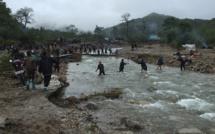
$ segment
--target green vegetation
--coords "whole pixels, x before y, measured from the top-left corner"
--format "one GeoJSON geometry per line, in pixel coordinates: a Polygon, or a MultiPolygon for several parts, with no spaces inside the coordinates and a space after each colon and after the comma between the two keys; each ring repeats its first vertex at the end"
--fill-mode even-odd
{"type": "Polygon", "coordinates": [[[12,57],[5,54],[4,55],[0,55],[0,73],[4,72],[5,71],[9,71],[13,70],[11,63],[8,61],[12,59],[12,57]]]}
{"type": "Polygon", "coordinates": [[[72,24],[66,27],[65,27],[64,31],[56,30],[50,30],[43,27],[37,29],[35,28],[30,28],[26,27],[26,25],[34,22],[33,13],[33,9],[26,7],[22,8],[12,15],[10,9],[6,7],[6,3],[0,0],[0,47],[13,44],[22,44],[25,48],[36,43],[40,45],[48,43],[54,41],[61,37],[66,41],[78,40],[83,42],[96,41],[104,42],[104,38],[107,37],[114,39],[124,39],[128,41],[137,42],[147,42],[156,41],[160,43],[168,44],[173,47],[179,47],[183,44],[196,44],[200,47],[208,45],[215,46],[215,19],[209,20],[193,19],[179,19],[171,16],[161,15],[156,13],[152,13],[145,17],[131,20],[129,20],[130,14],[126,13],[121,16],[123,22],[113,27],[107,28],[100,27],[96,25],[94,32],[81,32],[72,24]]]}
{"type": "Polygon", "coordinates": [[[168,44],[173,47],[180,47],[182,43],[183,44],[195,44],[199,47],[206,46],[207,44],[213,46],[215,46],[215,19],[209,20],[193,19],[195,20],[189,19],[179,19],[171,16],[161,15],[156,13],[152,13],[147,16],[142,18],[134,19],[129,21],[129,33],[128,38],[126,32],[126,27],[127,23],[122,23],[112,27],[104,29],[104,33],[108,36],[112,38],[124,38],[130,41],[144,42],[153,41],[150,39],[150,35],[155,35],[159,37],[156,41],[162,43],[168,44]]]}

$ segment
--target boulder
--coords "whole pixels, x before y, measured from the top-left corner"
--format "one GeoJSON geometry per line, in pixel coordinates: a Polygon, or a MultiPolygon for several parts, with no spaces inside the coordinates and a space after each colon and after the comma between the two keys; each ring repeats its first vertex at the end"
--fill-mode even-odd
{"type": "Polygon", "coordinates": [[[34,80],[35,84],[41,84],[43,82],[43,78],[41,74],[36,74],[34,80]]]}
{"type": "Polygon", "coordinates": [[[130,99],[126,101],[127,103],[134,104],[136,102],[132,99],[130,99]]]}
{"type": "Polygon", "coordinates": [[[1,117],[0,118],[0,128],[4,128],[5,127],[7,118],[1,117]]]}
{"type": "Polygon", "coordinates": [[[158,90],[154,87],[148,87],[147,90],[151,92],[158,90]]]}
{"type": "Polygon", "coordinates": [[[64,84],[65,85],[69,85],[68,81],[67,83],[67,78],[65,76],[61,76],[58,80],[64,84]]]}
{"type": "Polygon", "coordinates": [[[86,106],[88,109],[93,110],[97,110],[98,108],[97,104],[93,102],[89,102],[86,106]]]}
{"type": "Polygon", "coordinates": [[[129,128],[130,129],[142,129],[145,127],[141,125],[138,121],[134,121],[130,119],[125,119],[125,126],[129,128]]]}
{"type": "Polygon", "coordinates": [[[150,104],[150,102],[144,101],[138,101],[137,104],[143,106],[149,104],[150,104]]]}

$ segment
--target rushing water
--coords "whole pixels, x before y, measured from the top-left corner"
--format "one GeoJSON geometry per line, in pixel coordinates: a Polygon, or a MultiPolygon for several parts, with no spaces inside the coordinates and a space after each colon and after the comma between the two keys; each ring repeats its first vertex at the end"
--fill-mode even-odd
{"type": "Polygon", "coordinates": [[[130,118],[143,124],[153,133],[173,133],[177,130],[183,128],[196,128],[206,133],[211,129],[215,129],[215,79],[214,75],[208,75],[190,72],[188,71],[180,72],[179,68],[164,67],[162,71],[156,71],[156,65],[148,65],[148,72],[140,72],[140,65],[128,60],[124,61],[130,64],[125,65],[124,72],[119,72],[119,66],[121,59],[117,59],[113,57],[104,58],[100,57],[94,57],[82,56],[82,62],[74,63],[69,63],[68,76],[69,86],[65,91],[65,97],[74,96],[79,97],[83,95],[88,95],[97,92],[101,92],[116,88],[122,88],[123,90],[122,98],[113,100],[92,100],[100,107],[93,116],[98,117],[98,123],[104,130],[112,128],[105,123],[110,122],[119,121],[121,118],[126,117],[130,118]],[[106,75],[98,76],[98,72],[95,71],[100,60],[104,65],[106,75]]]}

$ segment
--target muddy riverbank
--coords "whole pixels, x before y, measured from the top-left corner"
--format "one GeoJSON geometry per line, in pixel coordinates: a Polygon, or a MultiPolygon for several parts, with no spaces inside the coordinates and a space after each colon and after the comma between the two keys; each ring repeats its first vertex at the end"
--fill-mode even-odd
{"type": "MultiPolygon", "coordinates": [[[[140,47],[134,49],[132,52],[130,46],[125,47],[121,50],[119,50],[119,57],[123,57],[127,59],[130,59],[136,62],[137,63],[142,59],[140,58],[144,58],[145,62],[149,64],[152,64],[157,65],[158,60],[161,54],[162,55],[164,56],[163,61],[164,59],[164,65],[166,66],[179,68],[180,64],[179,60],[178,62],[177,59],[179,57],[172,55],[175,54],[176,54],[177,50],[169,47],[165,45],[158,44],[155,44],[151,45],[140,45],[140,47]]],[[[215,63],[215,49],[203,49],[197,48],[197,52],[196,53],[200,54],[201,52],[201,56],[194,56],[191,58],[192,62],[190,65],[187,61],[186,65],[186,69],[190,71],[203,73],[210,74],[214,74],[215,72],[215,67],[214,69],[215,63]]],[[[189,52],[184,49],[186,48],[181,48],[180,54],[181,52],[182,56],[189,56],[189,52]]]]}
{"type": "MultiPolygon", "coordinates": [[[[23,87],[19,80],[11,74],[7,72],[0,75],[0,86],[1,84],[0,93],[0,133],[5,134],[28,134],[26,133],[35,134],[64,134],[77,133],[81,134],[92,133],[95,131],[100,133],[99,129],[96,125],[91,119],[91,113],[88,111],[84,111],[74,105],[73,100],[68,100],[70,99],[60,101],[53,96],[56,93],[45,92],[41,89],[44,86],[36,84],[36,89],[26,90],[26,87],[23,87]],[[67,103],[70,105],[62,106],[67,103]]],[[[77,55],[71,59],[64,59],[60,66],[60,73],[53,73],[52,79],[50,83],[50,89],[54,84],[54,87],[49,90],[56,91],[60,94],[62,88],[54,89],[57,87],[55,83],[60,83],[66,86],[66,80],[65,76],[67,72],[68,62],[72,60],[75,61],[79,61],[81,55],[77,55]]]]}
{"type": "MultiPolygon", "coordinates": [[[[81,100],[74,97],[70,97],[62,100],[61,94],[65,91],[61,88],[58,88],[57,92],[51,93],[42,91],[42,87],[36,84],[37,88],[27,92],[18,79],[13,76],[13,74],[4,73],[0,75],[0,86],[1,84],[0,93],[0,133],[7,134],[9,133],[14,134],[28,133],[35,134],[45,134],[49,133],[56,134],[66,134],[75,133],[79,134],[94,133],[102,134],[103,133],[111,134],[120,133],[128,133],[126,134],[138,133],[138,128],[142,129],[142,126],[138,125],[138,123],[134,121],[130,121],[129,119],[123,118],[117,122],[107,122],[107,124],[114,128],[124,123],[124,127],[122,128],[106,130],[104,133],[101,128],[99,128],[97,119],[92,116],[96,109],[94,103],[88,102],[88,98],[82,99],[81,100]],[[77,106],[82,103],[82,107],[77,106]]],[[[130,59],[136,62],[139,62],[139,59],[144,58],[147,64],[156,64],[158,59],[160,55],[164,55],[164,62],[166,66],[176,67],[179,68],[179,64],[177,61],[173,63],[171,61],[175,58],[171,55],[176,52],[176,50],[165,46],[159,45],[142,45],[138,48],[133,51],[130,50],[130,46],[117,46],[119,47],[123,47],[123,49],[119,51],[119,57],[130,59]]],[[[193,57],[193,65],[187,65],[188,70],[200,72],[205,73],[215,73],[214,66],[214,50],[204,50],[197,50],[203,52],[203,57],[193,57]]],[[[66,60],[66,59],[60,64],[61,72],[59,73],[54,73],[55,77],[53,83],[57,82],[61,83],[65,86],[71,83],[67,82],[66,76],[69,62],[80,61],[80,56],[75,57],[77,58],[66,60]]],[[[184,50],[180,53],[189,53],[184,50]]],[[[146,126],[150,124],[144,124],[146,126]]],[[[148,130],[147,133],[151,133],[148,130]]]]}

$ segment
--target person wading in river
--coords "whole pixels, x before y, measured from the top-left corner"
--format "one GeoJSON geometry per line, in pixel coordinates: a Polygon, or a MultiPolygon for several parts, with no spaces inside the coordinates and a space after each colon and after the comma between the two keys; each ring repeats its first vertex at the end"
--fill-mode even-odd
{"type": "Polygon", "coordinates": [[[100,60],[99,63],[99,64],[96,70],[96,73],[99,68],[99,74],[100,76],[103,72],[103,75],[105,75],[104,66],[101,62],[100,60]]]}
{"type": "Polygon", "coordinates": [[[123,72],[124,68],[124,64],[125,65],[129,63],[125,63],[123,58],[120,63],[119,72],[123,72]]]}
{"type": "Polygon", "coordinates": [[[163,56],[161,55],[158,61],[158,65],[156,70],[158,70],[160,67],[160,70],[162,70],[161,66],[164,64],[163,60],[163,56]]]}
{"type": "Polygon", "coordinates": [[[147,71],[147,69],[146,62],[145,64],[143,57],[140,63],[141,65],[141,72],[143,72],[143,70],[147,71]]]}

